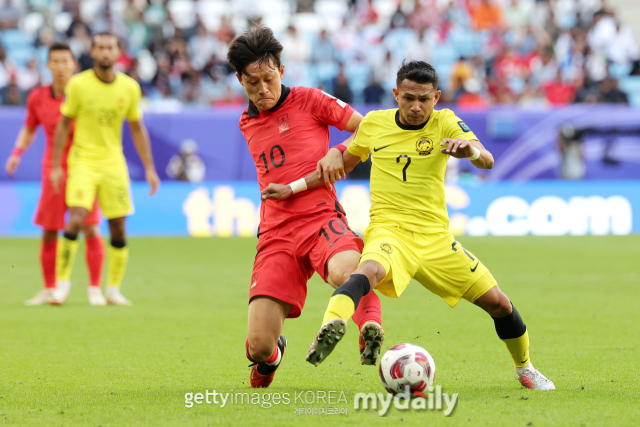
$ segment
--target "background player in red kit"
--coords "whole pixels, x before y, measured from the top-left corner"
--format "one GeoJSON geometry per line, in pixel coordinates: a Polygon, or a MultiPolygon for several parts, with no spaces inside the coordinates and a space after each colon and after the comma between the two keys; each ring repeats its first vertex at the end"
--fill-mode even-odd
{"type": "MultiPolygon", "coordinates": [[[[230,43],[228,58],[250,99],[249,107],[242,115],[239,125],[256,165],[261,191],[271,183],[289,184],[293,195],[285,201],[265,200],[261,207],[258,248],[251,280],[246,355],[253,364],[250,377],[252,387],[269,387],[286,347],[286,339],[281,334],[285,317],[298,318],[305,303],[307,282],[315,271],[335,289],[346,281],[352,268],[358,264],[363,244],[361,239],[351,231],[332,184],[344,174],[341,156],[342,148],[329,150],[329,125],[354,133],[363,117],[347,104],[316,89],[300,87],[288,88],[281,84],[285,66],[280,63],[282,46],[266,26],[254,26],[230,43]],[[324,178],[328,185],[296,194],[324,178]]],[[[375,364],[384,335],[380,318],[380,301],[374,293],[371,298],[363,299],[354,319],[361,331],[361,360],[363,364],[375,364]]]]}
{"type": "MultiPolygon", "coordinates": [[[[19,166],[23,152],[33,143],[38,125],[42,124],[46,137],[46,146],[42,164],[42,191],[34,221],[43,228],[40,258],[45,287],[32,299],[25,301],[25,305],[39,305],[49,303],[63,303],[69,293],[70,283],[68,277],[59,277],[56,284],[56,250],[59,230],[64,229],[64,218],[67,209],[64,190],[59,195],[55,192],[49,179],[52,166],[52,159],[55,128],[61,116],[60,109],[66,84],[73,74],[77,65],[69,47],[62,43],[55,43],[49,48],[48,67],[53,75],[53,85],[38,87],[31,91],[27,100],[27,113],[24,125],[19,134],[13,151],[6,163],[6,171],[12,177],[19,166]],[[53,292],[58,285],[57,300],[52,302],[53,292]]],[[[84,229],[86,244],[86,258],[90,279],[90,304],[102,305],[100,299],[91,298],[91,288],[97,289],[101,297],[100,285],[105,251],[98,227],[100,220],[99,211],[96,204],[86,219],[84,229]]],[[[66,160],[70,144],[65,149],[63,164],[66,171],[66,160]]]]}

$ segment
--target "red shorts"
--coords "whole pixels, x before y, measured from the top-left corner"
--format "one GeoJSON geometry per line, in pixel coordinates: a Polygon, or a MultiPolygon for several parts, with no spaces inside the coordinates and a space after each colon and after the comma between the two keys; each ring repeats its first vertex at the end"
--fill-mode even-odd
{"type": "Polygon", "coordinates": [[[344,216],[339,213],[330,212],[321,214],[311,219],[300,220],[266,232],[260,235],[250,288],[250,300],[257,296],[269,296],[293,305],[289,318],[299,317],[304,306],[307,292],[307,283],[315,271],[327,282],[327,263],[337,253],[352,250],[362,252],[363,246],[362,239],[352,232],[344,216]]]}
{"type": "MultiPolygon", "coordinates": [[[[34,219],[34,223],[46,230],[63,230],[65,227],[65,216],[67,209],[65,198],[65,190],[66,186],[64,182],[59,195],[55,192],[49,178],[50,171],[44,171],[42,177],[42,191],[34,219]]],[[[100,225],[101,219],[97,198],[96,198],[93,209],[89,213],[85,219],[85,225],[100,225]]]]}

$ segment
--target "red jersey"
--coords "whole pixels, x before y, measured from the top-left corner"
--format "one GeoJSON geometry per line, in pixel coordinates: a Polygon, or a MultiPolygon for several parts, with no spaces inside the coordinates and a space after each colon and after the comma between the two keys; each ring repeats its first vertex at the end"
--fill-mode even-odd
{"type": "MultiPolygon", "coordinates": [[[[24,124],[30,128],[36,128],[40,123],[43,126],[46,137],[46,143],[42,166],[44,170],[51,170],[53,161],[53,150],[55,138],[55,131],[57,124],[61,118],[60,107],[63,100],[63,96],[56,98],[53,95],[53,87],[51,85],[35,88],[29,94],[27,100],[27,113],[24,124]]],[[[70,140],[63,153],[62,160],[62,164],[65,169],[67,168],[66,160],[73,136],[73,127],[71,127],[70,140]]]]}
{"type": "MultiPolygon", "coordinates": [[[[329,125],[344,129],[355,110],[347,104],[317,89],[301,87],[288,88],[282,85],[282,94],[275,107],[267,111],[259,112],[252,101],[242,115],[239,122],[240,129],[248,144],[249,149],[256,165],[259,184],[261,191],[271,183],[287,184],[304,177],[316,170],[317,162],[327,154],[329,147],[329,125]]],[[[337,196],[334,187],[330,190],[323,186],[296,194],[283,201],[268,200],[261,205],[260,222],[260,233],[278,227],[282,223],[328,211],[336,211],[337,196]]]]}

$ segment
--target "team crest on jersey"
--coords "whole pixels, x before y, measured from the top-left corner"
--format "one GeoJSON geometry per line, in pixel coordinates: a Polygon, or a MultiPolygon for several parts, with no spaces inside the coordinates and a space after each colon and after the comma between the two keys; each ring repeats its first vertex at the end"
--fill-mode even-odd
{"type": "Polygon", "coordinates": [[[287,113],[277,117],[280,136],[286,135],[290,133],[290,125],[288,115],[287,113]]]}
{"type": "Polygon", "coordinates": [[[416,143],[416,151],[421,155],[428,155],[432,152],[433,148],[433,142],[427,137],[421,137],[416,143]]]}
{"type": "Polygon", "coordinates": [[[386,243],[382,243],[380,246],[381,250],[382,250],[388,254],[391,254],[393,250],[392,246],[390,244],[386,243]]]}

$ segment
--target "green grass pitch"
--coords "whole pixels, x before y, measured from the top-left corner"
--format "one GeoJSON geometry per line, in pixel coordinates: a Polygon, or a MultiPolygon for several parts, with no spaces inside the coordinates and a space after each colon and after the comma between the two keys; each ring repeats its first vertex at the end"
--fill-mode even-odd
{"type": "Polygon", "coordinates": [[[36,239],[0,239],[0,425],[39,426],[207,426],[211,425],[264,426],[424,425],[435,426],[590,426],[637,425],[640,414],[639,336],[640,314],[640,236],[603,237],[460,238],[461,243],[480,257],[518,308],[530,330],[532,363],[557,384],[555,392],[533,392],[520,387],[504,344],[496,336],[491,319],[479,309],[463,301],[453,310],[414,281],[400,299],[381,297],[386,338],[383,350],[405,341],[425,347],[433,356],[437,366],[436,382],[447,392],[460,394],[454,414],[446,419],[441,412],[392,410],[385,418],[372,411],[354,411],[353,398],[356,392],[383,392],[376,368],[359,365],[356,329],[351,321],[346,339],[323,365],[315,368],[304,361],[306,351],[319,327],[332,288],[315,276],[310,282],[306,307],[301,318],[286,321],[284,331],[289,341],[283,364],[267,392],[290,393],[292,402],[267,408],[249,405],[220,406],[204,404],[185,409],[184,395],[188,392],[254,392],[249,387],[247,361],[244,354],[248,292],[256,241],[252,239],[130,239],[130,262],[122,293],[134,301],[134,307],[89,307],[86,298],[87,279],[82,246],[76,260],[71,297],[65,307],[26,307],[21,304],[39,289],[41,281],[37,259],[39,243],[36,239]],[[348,403],[339,405],[294,403],[295,392],[318,390],[344,392],[348,403]],[[346,407],[348,415],[295,415],[297,408],[346,407]]]}

